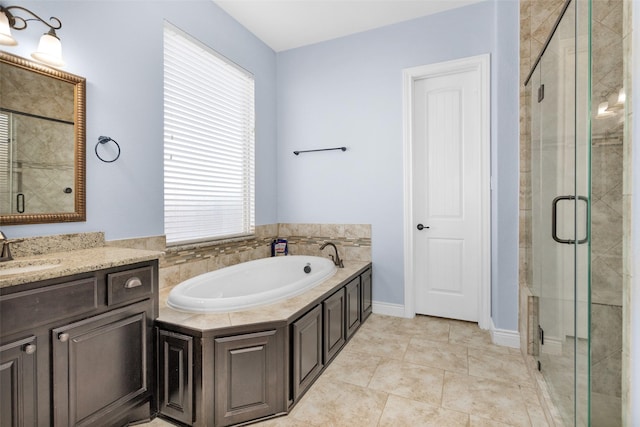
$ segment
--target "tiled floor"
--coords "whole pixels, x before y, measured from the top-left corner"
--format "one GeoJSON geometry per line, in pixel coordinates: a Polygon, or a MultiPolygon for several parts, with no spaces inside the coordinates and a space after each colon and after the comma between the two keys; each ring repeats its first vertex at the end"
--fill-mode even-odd
{"type": "MultiPolygon", "coordinates": [[[[353,426],[412,426],[469,426],[474,427],[497,426],[546,426],[547,424],[530,376],[519,350],[493,345],[488,332],[480,330],[476,324],[421,316],[410,320],[373,314],[301,400],[287,416],[255,424],[260,427],[353,426]]],[[[156,418],[148,427],[162,427],[172,425],[156,418]]]]}

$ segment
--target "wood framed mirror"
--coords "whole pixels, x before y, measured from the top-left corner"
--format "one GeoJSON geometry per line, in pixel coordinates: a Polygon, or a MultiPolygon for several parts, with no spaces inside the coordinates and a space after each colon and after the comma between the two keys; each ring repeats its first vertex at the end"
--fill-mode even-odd
{"type": "Polygon", "coordinates": [[[7,225],[86,221],[86,79],[78,76],[45,66],[29,60],[0,51],[0,226],[7,225]]]}

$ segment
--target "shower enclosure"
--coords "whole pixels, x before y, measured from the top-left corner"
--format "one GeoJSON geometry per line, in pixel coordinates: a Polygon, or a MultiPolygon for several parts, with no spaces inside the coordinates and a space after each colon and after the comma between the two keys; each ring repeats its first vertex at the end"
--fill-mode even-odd
{"type": "Polygon", "coordinates": [[[532,349],[557,414],[565,425],[590,426],[620,425],[621,325],[622,276],[621,267],[621,181],[613,176],[622,171],[621,153],[624,103],[621,49],[617,50],[615,29],[622,21],[621,2],[591,2],[587,0],[570,0],[565,3],[549,37],[525,83],[527,142],[530,147],[531,215],[527,232],[531,239],[529,284],[536,309],[534,313],[538,326],[532,349]],[[606,21],[606,35],[599,26],[601,18],[606,21]],[[612,5],[621,9],[619,15],[610,13],[612,5]],[[597,3],[603,3],[607,11],[599,11],[597,3]]]}

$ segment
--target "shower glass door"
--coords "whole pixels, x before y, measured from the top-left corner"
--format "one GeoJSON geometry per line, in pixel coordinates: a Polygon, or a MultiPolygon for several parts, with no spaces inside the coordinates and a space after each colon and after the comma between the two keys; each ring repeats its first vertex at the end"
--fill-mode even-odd
{"type": "Polygon", "coordinates": [[[531,153],[532,216],[531,220],[532,264],[531,291],[538,299],[538,337],[536,349],[540,369],[545,379],[553,401],[566,425],[589,425],[589,300],[589,166],[589,21],[587,1],[573,0],[565,4],[565,10],[535,67],[527,83],[531,153]]]}

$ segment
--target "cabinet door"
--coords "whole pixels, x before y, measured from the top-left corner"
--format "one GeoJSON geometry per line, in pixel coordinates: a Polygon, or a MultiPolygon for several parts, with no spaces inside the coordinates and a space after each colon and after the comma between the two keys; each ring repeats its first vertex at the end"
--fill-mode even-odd
{"type": "Polygon", "coordinates": [[[284,411],[285,402],[284,383],[284,341],[280,329],[214,339],[215,367],[215,426],[226,426],[268,416],[284,411]]]}
{"type": "Polygon", "coordinates": [[[0,427],[28,427],[37,425],[37,416],[36,351],[36,339],[34,336],[0,346],[0,427]]]}
{"type": "Polygon", "coordinates": [[[345,290],[342,288],[324,301],[323,306],[324,340],[324,363],[327,364],[340,350],[346,341],[345,336],[345,290]]]}
{"type": "Polygon", "coordinates": [[[316,306],[315,308],[298,320],[292,324],[293,340],[293,385],[294,399],[298,399],[303,392],[310,386],[321,371],[323,367],[322,336],[322,310],[321,306],[316,306]]]}
{"type": "Polygon", "coordinates": [[[362,309],[361,320],[364,321],[372,312],[372,272],[370,268],[361,275],[362,299],[362,309]]]}
{"type": "Polygon", "coordinates": [[[361,324],[361,306],[360,278],[358,277],[347,284],[345,288],[346,292],[346,336],[348,340],[361,324]]]}
{"type": "Polygon", "coordinates": [[[127,309],[120,309],[52,330],[54,426],[107,425],[110,417],[117,416],[127,407],[138,401],[137,397],[143,398],[149,389],[147,368],[151,357],[151,342],[147,325],[146,312],[135,312],[135,305],[127,309]]]}
{"type": "Polygon", "coordinates": [[[191,424],[193,420],[193,337],[159,329],[158,336],[158,360],[160,413],[186,424],[191,424]]]}

